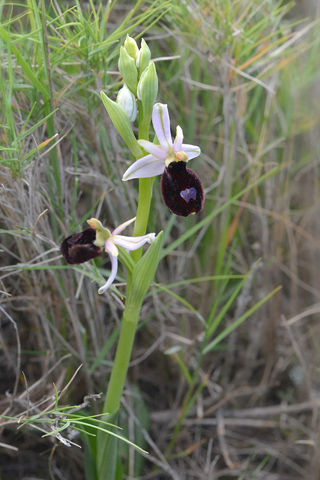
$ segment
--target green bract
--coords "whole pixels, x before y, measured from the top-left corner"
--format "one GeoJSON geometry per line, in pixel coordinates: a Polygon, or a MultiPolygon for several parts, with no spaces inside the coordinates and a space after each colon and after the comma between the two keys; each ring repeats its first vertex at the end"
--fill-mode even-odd
{"type": "Polygon", "coordinates": [[[143,154],[141,149],[132,130],[130,120],[126,112],[122,109],[120,105],[108,98],[108,97],[105,93],[101,91],[100,94],[104,105],[116,129],[132,153],[136,158],[140,158],[143,154]]]}
{"type": "Polygon", "coordinates": [[[142,110],[143,116],[140,111],[140,117],[144,126],[148,126],[151,121],[153,108],[158,92],[158,79],[154,62],[150,62],[149,66],[145,69],[140,78],[138,85],[137,91],[137,95],[138,99],[142,102],[142,110]]]}
{"type": "Polygon", "coordinates": [[[142,74],[144,70],[148,67],[151,59],[151,52],[146,42],[145,42],[143,38],[141,42],[141,47],[137,58],[136,65],[138,69],[140,75],[142,74]]]}
{"type": "Polygon", "coordinates": [[[124,47],[120,47],[120,53],[118,65],[119,70],[126,84],[135,96],[137,92],[138,72],[135,60],[129,55],[127,51],[124,47]]]}
{"type": "Polygon", "coordinates": [[[133,270],[131,287],[126,302],[125,314],[127,321],[132,322],[138,321],[140,311],[143,301],[152,282],[159,263],[162,244],[162,238],[163,232],[160,232],[150,246],[147,251],[135,266],[133,270]]]}
{"type": "Polygon", "coordinates": [[[128,34],[124,43],[124,47],[128,54],[136,61],[138,57],[139,53],[139,50],[136,41],[132,38],[128,34]]]}

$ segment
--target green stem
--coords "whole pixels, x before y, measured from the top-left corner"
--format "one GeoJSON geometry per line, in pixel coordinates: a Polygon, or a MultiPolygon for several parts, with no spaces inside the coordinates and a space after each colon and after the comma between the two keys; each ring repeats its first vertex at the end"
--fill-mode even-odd
{"type": "MultiPolygon", "coordinates": [[[[150,208],[152,196],[152,190],[153,186],[154,178],[140,178],[139,181],[139,191],[138,204],[136,218],[133,232],[133,236],[140,236],[145,235],[147,228],[149,218],[150,208]]],[[[148,140],[149,138],[149,125],[145,126],[143,124],[143,119],[139,119],[139,131],[138,138],[148,140]]],[[[139,249],[131,252],[131,256],[135,262],[138,262],[142,256],[143,248],[139,249]]],[[[131,285],[131,275],[128,271],[127,280],[127,296],[129,292],[131,285]]],[[[139,100],[139,111],[142,112],[142,105],[139,100]]]]}
{"type": "Polygon", "coordinates": [[[127,319],[124,311],[121,330],[115,358],[109,383],[104,408],[104,413],[114,413],[119,407],[122,394],[124,387],[131,355],[132,348],[139,316],[139,312],[137,312],[136,318],[127,319]]]}
{"type": "MultiPolygon", "coordinates": [[[[139,181],[139,198],[136,219],[133,232],[133,236],[145,235],[149,218],[150,207],[152,198],[153,178],[140,178],[139,181]]],[[[133,259],[137,262],[141,258],[143,249],[141,248],[132,252],[131,255],[133,259]]]]}
{"type": "MultiPolygon", "coordinates": [[[[136,329],[138,323],[140,310],[132,313],[132,308],[130,318],[126,318],[126,308],[123,315],[122,325],[118,345],[109,383],[104,408],[104,413],[113,414],[119,407],[129,365],[136,329]]],[[[136,219],[134,227],[133,236],[140,236],[146,233],[149,216],[152,194],[153,178],[144,178],[139,180],[139,198],[136,219]]],[[[149,125],[139,127],[139,139],[148,139],[149,125]]],[[[137,263],[141,258],[143,249],[141,249],[131,252],[132,259],[137,263]]],[[[126,297],[128,298],[131,286],[132,275],[128,270],[127,279],[126,297]]],[[[142,121],[138,123],[142,126],[142,121]]]]}
{"type": "MultiPolygon", "coordinates": [[[[135,336],[135,332],[137,327],[142,303],[146,290],[143,289],[139,298],[139,286],[140,279],[136,277],[142,268],[141,277],[146,275],[143,261],[138,265],[136,265],[141,258],[143,250],[141,249],[131,252],[131,257],[137,269],[133,273],[136,284],[132,283],[132,274],[129,270],[127,275],[126,302],[126,306],[124,311],[119,339],[110,378],[103,410],[104,418],[108,417],[115,418],[120,407],[121,398],[125,384],[135,336]],[[134,289],[131,291],[132,284],[134,289]]],[[[99,480],[113,480],[115,476],[117,460],[117,449],[115,439],[109,438],[102,440],[102,432],[98,432],[97,441],[97,456],[98,476],[99,480]]],[[[145,179],[139,179],[139,197],[136,218],[134,227],[133,236],[142,236],[146,233],[149,217],[152,194],[153,178],[147,178],[145,179]]],[[[143,106],[141,101],[138,102],[139,118],[139,139],[148,140],[151,115],[143,115],[143,106]]],[[[102,98],[108,111],[114,104],[108,100],[106,96],[102,94],[102,98]]],[[[155,272],[148,265],[147,272],[155,272]]],[[[157,254],[157,262],[158,264],[160,251],[157,254]]],[[[138,148],[137,160],[140,153],[140,148],[138,148]]],[[[134,133],[129,129],[132,137],[134,133]]]]}

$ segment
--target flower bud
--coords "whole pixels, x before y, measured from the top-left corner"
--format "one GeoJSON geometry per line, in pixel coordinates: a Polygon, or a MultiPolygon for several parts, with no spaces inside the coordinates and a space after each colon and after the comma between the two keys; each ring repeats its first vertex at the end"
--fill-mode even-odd
{"type": "Polygon", "coordinates": [[[143,115],[143,121],[145,125],[148,125],[151,121],[153,106],[155,102],[157,96],[158,90],[158,79],[154,62],[150,62],[149,66],[145,69],[140,78],[137,89],[137,95],[138,99],[142,101],[143,115]]]}
{"type": "Polygon", "coordinates": [[[129,118],[130,122],[134,122],[136,118],[137,114],[137,106],[136,99],[134,95],[125,84],[119,91],[117,97],[117,104],[121,106],[121,108],[125,111],[129,118]]]}
{"type": "Polygon", "coordinates": [[[126,39],[124,43],[124,47],[127,52],[134,60],[136,62],[139,54],[139,50],[136,41],[131,37],[127,34],[127,35],[126,39]]]}
{"type": "Polygon", "coordinates": [[[130,90],[131,90],[135,96],[137,92],[138,75],[138,71],[136,67],[135,61],[128,53],[124,47],[120,47],[120,54],[119,58],[118,67],[120,72],[123,77],[124,81],[130,90]]]}
{"type": "Polygon", "coordinates": [[[143,38],[141,42],[141,47],[139,51],[138,57],[136,61],[136,65],[139,71],[140,76],[143,72],[149,65],[151,58],[151,52],[146,42],[145,42],[143,38]]]}

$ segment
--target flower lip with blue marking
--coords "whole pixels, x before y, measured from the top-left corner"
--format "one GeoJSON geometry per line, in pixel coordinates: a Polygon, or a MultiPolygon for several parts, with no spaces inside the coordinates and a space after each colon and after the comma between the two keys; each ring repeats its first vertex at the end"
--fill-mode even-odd
{"type": "Polygon", "coordinates": [[[186,164],[183,160],[179,162],[173,162],[167,167],[161,177],[161,190],[164,203],[175,215],[186,217],[192,214],[196,214],[203,208],[204,200],[204,194],[201,182],[198,176],[190,169],[186,168],[186,164]]]}

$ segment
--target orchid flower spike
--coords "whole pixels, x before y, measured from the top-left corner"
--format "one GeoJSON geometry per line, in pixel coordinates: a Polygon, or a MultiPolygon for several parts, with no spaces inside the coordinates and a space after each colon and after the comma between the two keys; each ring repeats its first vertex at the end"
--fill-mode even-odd
{"type": "Polygon", "coordinates": [[[116,276],[118,268],[118,256],[119,252],[117,246],[122,246],[128,251],[139,249],[146,243],[151,243],[155,238],[155,233],[148,234],[143,236],[131,237],[119,235],[119,233],[135,220],[134,218],[118,226],[113,232],[102,226],[101,222],[94,217],[87,221],[90,227],[79,233],[70,236],[63,240],[60,250],[64,258],[68,264],[78,264],[83,263],[99,256],[102,252],[102,247],[109,254],[111,262],[111,273],[109,278],[105,285],[98,289],[98,293],[101,294],[107,290],[113,282],[116,276]]]}
{"type": "Polygon", "coordinates": [[[204,195],[202,185],[198,176],[191,170],[185,167],[188,161],[198,156],[202,152],[198,146],[183,144],[183,131],[179,125],[176,129],[176,136],[173,142],[170,129],[170,120],[167,105],[158,103],[154,105],[152,118],[153,126],[159,142],[159,146],[146,140],[138,140],[139,145],[149,154],[139,159],[130,166],[124,174],[122,180],[126,181],[135,178],[144,178],[153,177],[157,175],[162,175],[161,182],[161,189],[164,202],[173,213],[182,216],[187,216],[192,213],[197,213],[202,209],[204,201],[204,195]]]}
{"type": "Polygon", "coordinates": [[[96,231],[96,239],[94,243],[97,247],[104,247],[105,250],[109,255],[111,262],[111,273],[109,278],[105,285],[98,289],[98,293],[101,294],[107,290],[113,282],[116,276],[118,268],[118,256],[119,252],[117,246],[122,246],[128,251],[136,250],[143,246],[146,243],[151,244],[155,237],[155,233],[153,233],[141,236],[132,237],[119,235],[119,233],[135,220],[134,218],[118,226],[113,232],[102,226],[101,222],[94,218],[92,218],[86,222],[96,231]]]}

